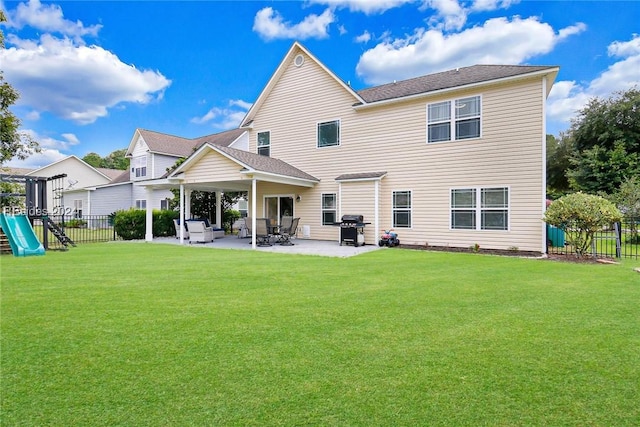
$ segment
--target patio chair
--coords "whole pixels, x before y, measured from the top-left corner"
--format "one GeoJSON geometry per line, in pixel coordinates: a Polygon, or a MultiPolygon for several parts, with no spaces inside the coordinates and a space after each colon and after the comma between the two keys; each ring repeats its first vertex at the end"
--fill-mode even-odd
{"type": "Polygon", "coordinates": [[[259,246],[272,246],[270,242],[271,235],[269,232],[269,218],[260,218],[256,220],[256,244],[259,246]]]}
{"type": "Polygon", "coordinates": [[[239,237],[247,237],[251,238],[252,236],[252,218],[250,217],[245,217],[244,220],[244,224],[242,229],[243,231],[238,233],[239,237]]]}
{"type": "Polygon", "coordinates": [[[279,244],[283,245],[295,245],[290,240],[292,236],[295,236],[300,218],[293,218],[290,226],[286,229],[281,227],[279,244]]]}
{"type": "MultiPolygon", "coordinates": [[[[180,221],[177,219],[173,219],[173,221],[176,233],[176,239],[179,239],[180,237],[180,221]]],[[[185,221],[184,230],[184,238],[189,238],[189,234],[186,222],[185,221]]]]}
{"type": "Polygon", "coordinates": [[[189,221],[189,243],[197,242],[199,243],[214,242],[214,233],[212,227],[206,225],[205,221],[189,221]]]}

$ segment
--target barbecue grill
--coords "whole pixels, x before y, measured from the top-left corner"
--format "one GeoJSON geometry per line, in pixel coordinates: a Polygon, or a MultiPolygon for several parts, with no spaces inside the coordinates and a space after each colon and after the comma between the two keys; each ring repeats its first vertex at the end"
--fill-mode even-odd
{"type": "Polygon", "coordinates": [[[343,215],[340,223],[336,224],[340,226],[340,246],[344,243],[350,243],[355,246],[364,245],[364,226],[371,223],[365,223],[363,215],[343,215]]]}

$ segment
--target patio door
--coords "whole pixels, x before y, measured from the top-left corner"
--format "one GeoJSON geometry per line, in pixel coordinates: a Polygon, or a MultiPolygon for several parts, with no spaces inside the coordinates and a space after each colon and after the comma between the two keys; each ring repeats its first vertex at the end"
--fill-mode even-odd
{"type": "Polygon", "coordinates": [[[266,217],[270,219],[276,223],[276,224],[280,224],[282,216],[293,216],[294,210],[294,200],[293,196],[286,195],[288,196],[269,196],[265,197],[265,213],[266,217]]]}

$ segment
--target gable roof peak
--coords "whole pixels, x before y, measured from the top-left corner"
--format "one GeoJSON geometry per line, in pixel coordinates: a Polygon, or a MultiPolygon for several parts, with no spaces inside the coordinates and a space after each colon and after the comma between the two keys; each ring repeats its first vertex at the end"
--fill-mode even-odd
{"type": "Polygon", "coordinates": [[[285,55],[266,85],[241,122],[240,128],[245,128],[249,127],[257,112],[265,101],[276,84],[280,79],[289,65],[294,61],[297,55],[301,53],[315,63],[328,75],[332,78],[346,91],[351,94],[356,102],[365,102],[358,93],[346,82],[341,79],[326,66],[298,41],[294,41],[287,53],[285,55]]]}

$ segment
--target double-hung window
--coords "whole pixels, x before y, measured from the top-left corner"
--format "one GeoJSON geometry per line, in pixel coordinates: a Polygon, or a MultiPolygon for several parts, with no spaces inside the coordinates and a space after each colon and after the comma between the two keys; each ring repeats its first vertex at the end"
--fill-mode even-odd
{"type": "Polygon", "coordinates": [[[481,133],[481,96],[469,97],[429,104],[427,107],[427,142],[431,143],[438,142],[456,140],[461,140],[480,137],[481,133]]]}
{"type": "Polygon", "coordinates": [[[146,199],[138,199],[135,201],[136,205],[136,209],[146,209],[146,199]]]}
{"type": "Polygon", "coordinates": [[[264,132],[257,132],[257,153],[264,156],[270,156],[270,131],[264,132]]]}
{"type": "Polygon", "coordinates": [[[142,156],[134,158],[134,165],[133,170],[136,178],[137,177],[145,177],[146,175],[147,164],[147,160],[146,156],[142,156]]]}
{"type": "Polygon", "coordinates": [[[505,187],[498,187],[494,188],[475,188],[451,189],[451,229],[484,230],[509,230],[509,189],[505,187]]]}
{"type": "Polygon", "coordinates": [[[322,193],[322,225],[334,225],[337,221],[337,195],[334,193],[322,193]]]}
{"type": "Polygon", "coordinates": [[[340,145],[340,120],[336,120],[332,121],[326,122],[321,122],[317,124],[317,147],[319,148],[332,146],[336,146],[340,145]]]}
{"type": "Polygon", "coordinates": [[[411,228],[412,213],[411,209],[412,201],[412,196],[411,191],[394,191],[392,195],[392,206],[393,228],[411,228]]]}

